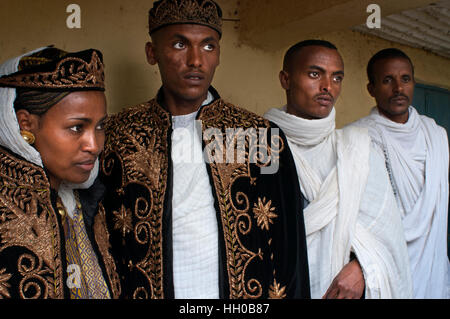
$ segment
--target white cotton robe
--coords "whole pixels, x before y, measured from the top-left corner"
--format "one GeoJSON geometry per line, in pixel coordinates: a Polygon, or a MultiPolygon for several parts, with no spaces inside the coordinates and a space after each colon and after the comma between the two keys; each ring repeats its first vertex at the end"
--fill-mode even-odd
{"type": "Polygon", "coordinates": [[[412,286],[406,244],[399,212],[384,164],[383,158],[373,151],[367,129],[353,128],[342,130],[335,130],[335,112],[334,107],[328,118],[317,120],[308,120],[286,113],[286,107],[279,109],[272,109],[264,116],[278,125],[285,133],[296,164],[302,192],[309,203],[304,211],[312,298],[322,298],[334,278],[349,261],[350,251],[355,253],[362,268],[365,281],[365,298],[411,298],[412,286]]]}
{"type": "Polygon", "coordinates": [[[436,124],[433,119],[418,114],[414,107],[409,106],[409,119],[405,124],[396,123],[381,115],[375,106],[370,115],[352,124],[352,126],[369,127],[369,133],[378,151],[385,159],[386,166],[390,172],[391,181],[401,212],[407,242],[413,282],[413,298],[450,298],[450,283],[449,272],[450,266],[448,258],[447,245],[448,203],[448,180],[449,156],[447,135],[444,129],[436,124]]]}

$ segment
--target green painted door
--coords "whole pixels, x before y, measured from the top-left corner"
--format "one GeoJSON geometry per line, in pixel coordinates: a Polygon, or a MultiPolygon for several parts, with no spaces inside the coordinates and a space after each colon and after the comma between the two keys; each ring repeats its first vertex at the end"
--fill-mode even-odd
{"type": "MultiPolygon", "coordinates": [[[[415,88],[413,101],[412,105],[416,108],[419,113],[425,115],[434,119],[439,126],[445,127],[450,141],[450,91],[441,88],[420,84],[416,84],[415,88]]],[[[450,227],[448,227],[448,250],[450,253],[450,227]]],[[[449,206],[449,212],[450,210],[450,204],[449,206]]],[[[449,225],[450,223],[450,217],[449,219],[449,225]]]]}

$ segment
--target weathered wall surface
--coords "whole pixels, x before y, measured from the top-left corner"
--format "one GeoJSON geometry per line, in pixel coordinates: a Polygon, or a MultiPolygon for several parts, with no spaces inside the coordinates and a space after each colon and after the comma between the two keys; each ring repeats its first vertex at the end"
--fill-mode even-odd
{"type": "MultiPolygon", "coordinates": [[[[80,50],[88,48],[97,48],[103,52],[106,66],[108,110],[112,114],[124,108],[148,100],[154,96],[161,85],[158,68],[147,64],[144,49],[145,44],[149,39],[147,32],[147,13],[152,4],[150,0],[98,0],[94,1],[84,0],[63,1],[59,0],[1,0],[0,5],[0,62],[38,47],[52,44],[67,50],[80,50]],[[82,29],[68,29],[66,25],[67,16],[66,7],[72,3],[76,3],[81,7],[82,29]]],[[[283,47],[265,48],[243,40],[241,35],[243,24],[240,10],[246,7],[237,0],[217,0],[224,12],[224,30],[221,45],[221,63],[217,70],[213,84],[226,100],[260,114],[264,113],[268,108],[284,104],[285,97],[278,80],[278,76],[283,55],[289,46],[304,39],[304,33],[278,23],[279,37],[289,37],[283,47]]],[[[380,49],[395,46],[405,51],[412,59],[416,67],[416,78],[418,82],[450,88],[450,61],[422,50],[407,47],[345,29],[334,32],[332,22],[327,32],[311,33],[308,36],[329,40],[339,48],[345,63],[345,77],[342,94],[336,106],[338,127],[368,114],[373,102],[366,90],[366,81],[365,69],[369,58],[380,49]]],[[[264,41],[264,31],[258,37],[259,41],[264,41]]],[[[335,0],[336,4],[350,2],[335,0]]],[[[323,5],[324,1],[317,1],[317,5],[323,5]]],[[[336,12],[336,20],[340,12],[336,12]]]]}

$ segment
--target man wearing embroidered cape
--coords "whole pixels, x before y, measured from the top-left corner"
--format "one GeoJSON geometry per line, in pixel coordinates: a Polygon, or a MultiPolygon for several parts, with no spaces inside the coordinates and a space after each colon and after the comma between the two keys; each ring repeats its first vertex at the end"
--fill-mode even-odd
{"type": "Polygon", "coordinates": [[[279,109],[274,108],[265,113],[266,118],[276,123],[285,133],[294,158],[302,192],[306,199],[304,213],[307,241],[311,291],[312,298],[409,298],[411,294],[411,283],[406,246],[399,213],[392,191],[382,157],[373,150],[367,130],[360,128],[335,129],[335,113],[334,104],[340,93],[344,72],[343,61],[335,46],[327,41],[307,40],[292,46],[285,55],[283,69],[280,73],[280,81],[287,94],[287,105],[279,109]]]}
{"type": "Polygon", "coordinates": [[[414,107],[410,105],[413,97],[414,85],[414,68],[409,56],[397,49],[391,48],[382,50],[373,56],[368,64],[367,71],[369,80],[368,91],[375,99],[377,104],[368,116],[352,124],[352,126],[360,126],[369,128],[369,133],[374,142],[376,148],[383,157],[390,176],[390,180],[400,209],[408,248],[413,284],[414,298],[449,298],[449,263],[447,251],[448,187],[448,177],[449,159],[447,135],[445,129],[436,124],[433,119],[418,114],[414,107]]]}
{"type": "Polygon", "coordinates": [[[295,174],[295,166],[284,136],[271,131],[271,124],[262,117],[223,101],[211,84],[215,69],[219,63],[221,28],[221,9],[213,0],[164,0],[155,2],[149,13],[149,29],[152,42],[146,44],[148,62],[159,67],[163,84],[155,99],[124,111],[112,117],[106,128],[108,137],[100,168],[107,188],[104,205],[111,236],[112,252],[118,262],[122,283],[122,297],[129,298],[306,298],[310,296],[305,235],[299,186],[295,174]],[[252,142],[261,140],[257,149],[252,142]]]}

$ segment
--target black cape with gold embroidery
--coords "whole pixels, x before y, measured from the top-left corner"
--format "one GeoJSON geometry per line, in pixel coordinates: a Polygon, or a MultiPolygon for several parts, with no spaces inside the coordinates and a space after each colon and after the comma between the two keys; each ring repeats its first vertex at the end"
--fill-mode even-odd
{"type": "MultiPolygon", "coordinates": [[[[245,145],[246,157],[244,163],[206,163],[216,207],[218,226],[219,260],[219,298],[310,298],[308,265],[301,195],[294,162],[283,133],[279,129],[279,134],[274,137],[268,137],[266,150],[271,162],[278,161],[279,169],[275,174],[261,174],[262,164],[251,160],[252,146],[247,137],[245,145]]],[[[162,106],[162,95],[160,90],[158,98],[124,111],[111,117],[106,126],[107,138],[100,166],[100,175],[107,188],[103,203],[112,247],[112,253],[118,265],[118,269],[122,282],[122,298],[174,298],[172,254],[172,213],[171,116],[162,106]]],[[[227,128],[259,129],[276,126],[264,118],[223,101],[214,89],[210,88],[216,100],[200,109],[197,119],[202,121],[203,131],[213,128],[223,134],[223,144],[227,128]]],[[[203,142],[204,149],[208,143],[203,142]]]]}
{"type": "MultiPolygon", "coordinates": [[[[57,193],[51,189],[45,170],[13,154],[4,148],[0,146],[0,298],[28,299],[53,298],[70,298],[70,292],[66,283],[68,275],[65,254],[65,241],[61,218],[56,209],[57,193]]],[[[113,259],[108,251],[109,247],[108,236],[103,212],[96,213],[99,197],[95,183],[91,189],[80,191],[80,199],[83,209],[83,216],[88,234],[102,270],[112,298],[117,298],[120,294],[120,284],[113,259]]]]}

